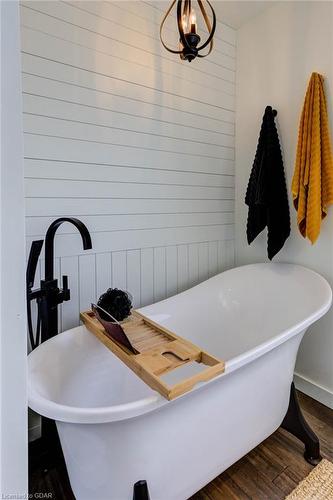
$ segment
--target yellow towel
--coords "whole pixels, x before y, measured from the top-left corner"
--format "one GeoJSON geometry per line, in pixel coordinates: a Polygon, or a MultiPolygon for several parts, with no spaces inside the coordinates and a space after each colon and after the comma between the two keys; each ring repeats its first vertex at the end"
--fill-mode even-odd
{"type": "Polygon", "coordinates": [[[320,233],[321,220],[327,215],[328,206],[333,203],[333,161],[326,104],[323,83],[323,77],[317,73],[312,73],[306,94],[300,121],[295,169],[292,184],[292,192],[294,204],[297,211],[297,221],[299,229],[303,237],[308,237],[313,245],[320,233]]]}

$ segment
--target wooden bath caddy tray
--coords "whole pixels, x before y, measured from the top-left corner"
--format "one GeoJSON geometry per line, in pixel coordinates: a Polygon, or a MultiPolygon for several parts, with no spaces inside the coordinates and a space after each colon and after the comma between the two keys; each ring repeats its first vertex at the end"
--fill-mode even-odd
{"type": "Polygon", "coordinates": [[[132,352],[109,335],[91,310],[80,314],[81,320],[85,325],[95,336],[148,385],[169,400],[189,391],[199,382],[207,381],[224,372],[224,362],[207,353],[187,340],[180,337],[135,310],[130,317],[121,323],[122,328],[137,353],[132,352]],[[170,385],[161,379],[168,373],[189,363],[201,363],[204,369],[193,375],[184,378],[172,385],[170,385]]]}

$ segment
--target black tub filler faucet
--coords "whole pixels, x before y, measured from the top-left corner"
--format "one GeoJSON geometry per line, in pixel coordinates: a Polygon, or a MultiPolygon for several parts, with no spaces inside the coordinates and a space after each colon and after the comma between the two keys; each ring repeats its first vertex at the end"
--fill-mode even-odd
{"type": "MultiPolygon", "coordinates": [[[[75,218],[63,217],[53,221],[46,232],[45,241],[45,273],[44,280],[41,280],[39,288],[35,289],[34,285],[36,270],[44,240],[37,240],[32,242],[28,262],[26,274],[27,307],[28,331],[32,350],[41,343],[58,334],[58,305],[65,301],[70,300],[70,293],[67,276],[62,276],[62,288],[58,288],[58,281],[54,277],[54,237],[59,226],[65,222],[69,222],[77,228],[81,235],[84,250],[92,249],[92,244],[90,234],[86,226],[79,220],[75,218]],[[31,304],[33,300],[37,300],[37,323],[35,335],[32,322],[31,304]]],[[[42,461],[44,472],[47,472],[49,468],[54,468],[60,462],[65,462],[55,423],[54,421],[46,417],[42,417],[41,436],[34,443],[38,442],[39,457],[42,461]]],[[[133,500],[150,500],[147,483],[144,479],[135,483],[133,489],[133,500]]]]}
{"type": "Polygon", "coordinates": [[[86,226],[79,219],[68,217],[63,217],[53,221],[46,232],[45,241],[45,275],[43,280],[41,280],[39,288],[33,290],[37,265],[44,241],[42,240],[33,241],[31,246],[26,273],[27,303],[27,311],[28,331],[32,350],[33,349],[46,340],[52,337],[58,333],[58,305],[70,299],[70,291],[68,287],[68,276],[62,276],[62,288],[58,288],[58,280],[54,278],[54,240],[55,234],[58,228],[62,223],[67,222],[73,224],[81,234],[84,250],[91,249],[92,245],[90,234],[86,226]],[[31,311],[31,301],[37,300],[37,321],[35,334],[34,335],[31,311]]]}

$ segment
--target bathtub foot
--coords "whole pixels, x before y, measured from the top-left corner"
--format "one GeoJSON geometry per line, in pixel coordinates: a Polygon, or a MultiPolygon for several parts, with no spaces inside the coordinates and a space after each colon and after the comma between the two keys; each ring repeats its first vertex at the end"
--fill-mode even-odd
{"type": "Polygon", "coordinates": [[[317,436],[310,427],[303,416],[298,400],[294,383],[292,383],[291,388],[289,406],[285,417],[281,425],[281,427],[289,432],[303,442],[305,446],[304,458],[312,465],[316,465],[320,462],[322,458],[320,454],[320,444],[317,436]]]}
{"type": "Polygon", "coordinates": [[[150,500],[150,498],[147,483],[145,480],[140,480],[134,484],[133,495],[133,500],[150,500]]]}

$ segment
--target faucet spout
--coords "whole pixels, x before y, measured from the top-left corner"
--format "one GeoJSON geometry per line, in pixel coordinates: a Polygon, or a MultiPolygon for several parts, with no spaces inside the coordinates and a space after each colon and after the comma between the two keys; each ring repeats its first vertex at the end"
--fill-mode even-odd
{"type": "Polygon", "coordinates": [[[77,228],[81,235],[83,244],[83,249],[86,250],[92,248],[91,236],[86,226],[78,219],[70,217],[63,217],[55,220],[49,227],[46,234],[45,239],[45,282],[50,281],[54,279],[54,240],[55,234],[57,230],[62,223],[67,222],[73,224],[77,228]]]}

